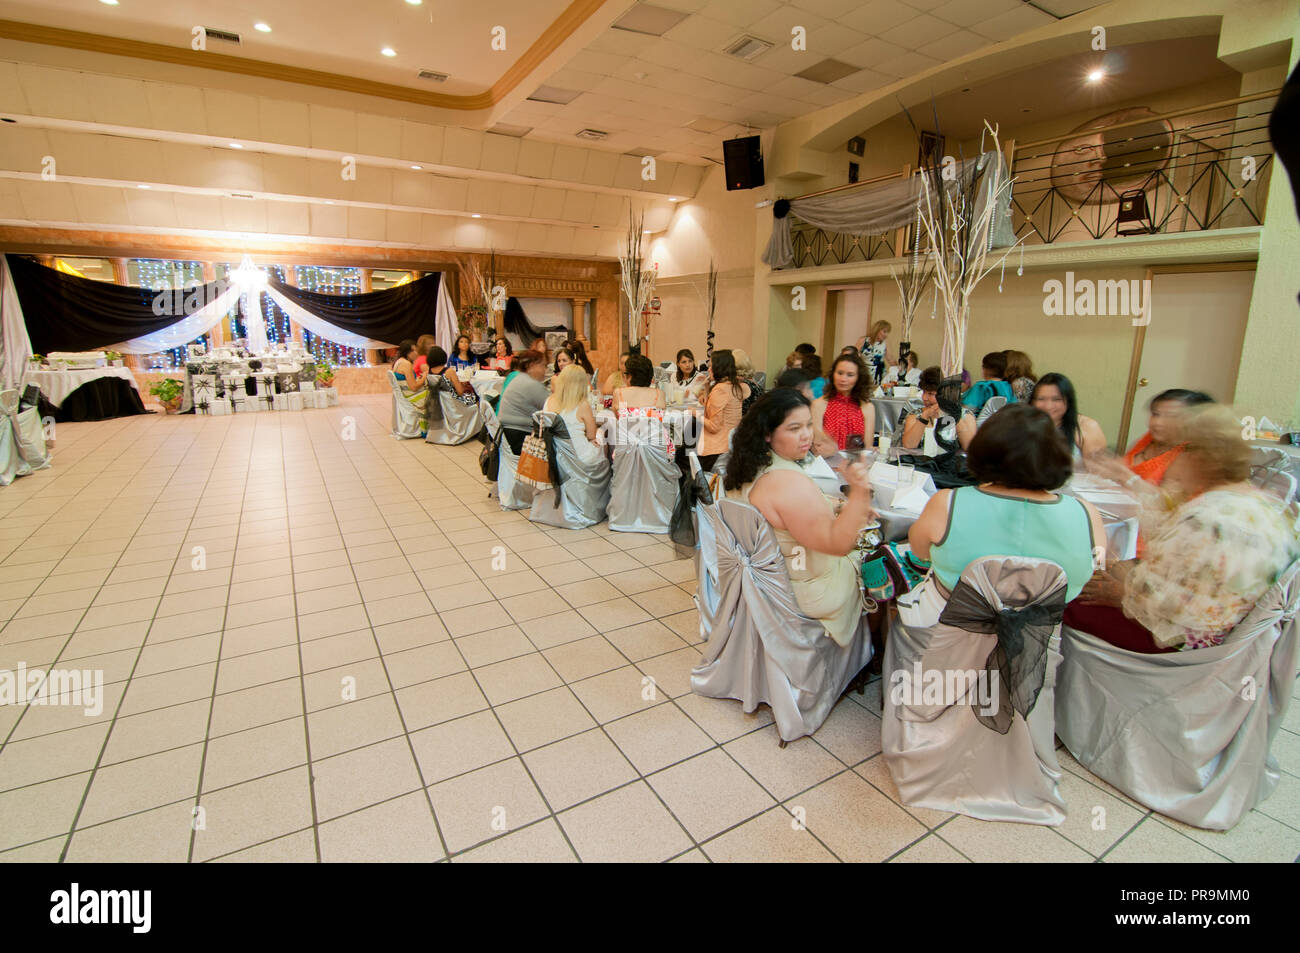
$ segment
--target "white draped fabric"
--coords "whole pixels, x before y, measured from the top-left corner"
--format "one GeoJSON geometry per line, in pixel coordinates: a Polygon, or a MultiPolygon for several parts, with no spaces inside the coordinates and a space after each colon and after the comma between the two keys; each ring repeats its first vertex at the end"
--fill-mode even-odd
{"type": "Polygon", "coordinates": [[[437,345],[443,348],[445,352],[452,355],[455,351],[455,342],[458,335],[458,318],[449,294],[444,274],[439,283],[437,299],[435,325],[435,336],[437,345]]]}
{"type": "Polygon", "coordinates": [[[20,388],[26,369],[26,365],[32,351],[21,308],[14,286],[7,261],[4,256],[0,254],[0,391],[20,388]]]}
{"type": "MultiPolygon", "coordinates": [[[[115,347],[123,353],[138,354],[153,354],[183,346],[205,334],[223,319],[232,306],[240,299],[240,288],[232,284],[218,297],[195,312],[160,330],[125,342],[115,347]]],[[[183,300],[183,293],[177,290],[169,295],[183,300]]]]}
{"type": "MultiPolygon", "coordinates": [[[[874,186],[842,190],[826,194],[789,200],[790,213],[782,218],[774,218],[773,232],[762,258],[763,262],[774,268],[788,268],[794,263],[791,235],[791,215],[818,228],[839,234],[860,235],[882,234],[912,224],[915,219],[925,177],[914,174],[874,186]]],[[[947,182],[949,189],[972,173],[977,162],[981,170],[997,153],[990,152],[956,164],[954,177],[947,182]]],[[[1006,199],[1005,214],[1009,221],[1009,194],[1006,199]]],[[[995,248],[1010,243],[995,240],[995,248]]],[[[981,190],[981,202],[987,200],[986,192],[981,190]]]]}
{"type": "MultiPolygon", "coordinates": [[[[388,347],[386,343],[373,340],[342,329],[318,317],[275,290],[267,286],[265,292],[272,301],[292,319],[315,335],[343,346],[360,349],[382,349],[388,347]]],[[[249,350],[256,354],[260,352],[253,347],[252,334],[252,325],[248,324],[250,337],[249,350]]],[[[265,330],[264,323],[261,330],[264,338],[265,330]]]]}

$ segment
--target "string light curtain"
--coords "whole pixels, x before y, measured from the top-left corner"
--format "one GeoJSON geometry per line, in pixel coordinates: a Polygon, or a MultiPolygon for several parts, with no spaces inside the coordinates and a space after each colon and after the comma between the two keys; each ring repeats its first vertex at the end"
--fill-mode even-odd
{"type": "MultiPolygon", "coordinates": [[[[127,285],[146,288],[152,291],[179,290],[204,285],[203,263],[196,261],[183,261],[152,259],[130,259],[127,263],[127,285]]],[[[181,346],[146,356],[145,361],[149,369],[168,370],[184,366],[186,361],[187,345],[181,346]]],[[[210,345],[210,337],[206,334],[191,342],[202,344],[206,347],[210,345]]]]}
{"type": "MultiPolygon", "coordinates": [[[[362,287],[361,269],[353,268],[310,266],[297,266],[295,287],[305,291],[340,295],[361,293],[362,287]]],[[[315,334],[303,328],[303,340],[307,350],[319,358],[325,358],[337,366],[363,366],[367,364],[365,349],[344,346],[315,334]]]]}

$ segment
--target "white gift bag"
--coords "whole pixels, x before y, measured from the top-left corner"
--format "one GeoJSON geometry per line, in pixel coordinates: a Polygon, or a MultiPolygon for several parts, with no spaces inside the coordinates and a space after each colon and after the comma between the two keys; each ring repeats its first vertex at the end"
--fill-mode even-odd
{"type": "Polygon", "coordinates": [[[272,409],[276,411],[288,410],[288,395],[284,394],[275,394],[272,398],[272,409]]]}
{"type": "Polygon", "coordinates": [[[286,406],[285,409],[293,411],[302,411],[304,408],[304,398],[301,392],[280,395],[284,398],[286,406]]]}

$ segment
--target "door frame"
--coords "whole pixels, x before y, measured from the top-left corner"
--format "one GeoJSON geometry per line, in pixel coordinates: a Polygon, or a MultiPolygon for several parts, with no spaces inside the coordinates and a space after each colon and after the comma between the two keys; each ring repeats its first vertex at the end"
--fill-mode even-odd
{"type": "MultiPolygon", "coordinates": [[[[1121,455],[1125,452],[1128,442],[1128,433],[1132,420],[1134,403],[1140,377],[1140,368],[1146,334],[1146,324],[1135,328],[1134,340],[1130,363],[1130,367],[1119,431],[1116,440],[1116,453],[1121,455]]],[[[1155,275],[1249,271],[1257,271],[1258,261],[1212,262],[1201,264],[1158,265],[1146,267],[1145,280],[1154,281],[1155,275]]]]}
{"type": "MultiPolygon", "coordinates": [[[[823,357],[832,356],[831,351],[835,348],[834,331],[839,318],[839,299],[831,298],[831,292],[868,290],[867,323],[868,330],[871,325],[875,302],[874,281],[829,284],[824,287],[827,305],[823,310],[823,322],[820,337],[819,352],[823,357]],[[833,300],[834,308],[830,305],[833,300]]],[[[829,372],[829,367],[823,368],[829,372]]]]}

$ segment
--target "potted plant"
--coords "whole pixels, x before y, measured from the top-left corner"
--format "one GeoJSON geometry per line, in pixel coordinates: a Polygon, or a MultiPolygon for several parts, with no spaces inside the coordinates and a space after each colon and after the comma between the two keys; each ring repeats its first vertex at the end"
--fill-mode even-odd
{"type": "Polygon", "coordinates": [[[151,384],[149,388],[150,394],[158,399],[164,409],[165,413],[174,414],[179,410],[183,389],[182,383],[176,379],[165,378],[151,384]]]}
{"type": "Polygon", "coordinates": [[[123,366],[123,358],[121,352],[111,351],[112,350],[104,352],[109,365],[115,367],[119,367],[123,366]]]}
{"type": "Polygon", "coordinates": [[[333,386],[334,378],[334,367],[327,357],[319,357],[316,362],[316,381],[318,385],[323,388],[328,388],[333,386]]]}
{"type": "Polygon", "coordinates": [[[487,325],[487,311],[483,305],[474,304],[463,308],[461,314],[461,333],[468,334],[473,342],[481,342],[484,338],[487,325]]]}
{"type": "Polygon", "coordinates": [[[44,361],[43,355],[37,354],[32,354],[28,359],[28,363],[31,365],[33,370],[40,368],[44,361]]]}

